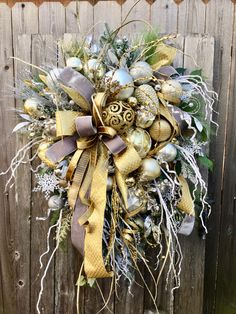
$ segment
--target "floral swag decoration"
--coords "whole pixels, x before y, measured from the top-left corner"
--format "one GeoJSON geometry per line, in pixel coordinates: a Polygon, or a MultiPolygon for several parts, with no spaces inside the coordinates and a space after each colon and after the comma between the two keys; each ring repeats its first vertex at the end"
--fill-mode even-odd
{"type": "MultiPolygon", "coordinates": [[[[139,261],[143,262],[148,271],[151,272],[147,256],[147,249],[151,248],[155,251],[156,259],[155,267],[160,270],[157,280],[152,275],[156,287],[164,266],[168,265],[166,283],[170,280],[174,283],[174,289],[179,287],[182,256],[178,234],[188,235],[192,232],[196,217],[202,234],[207,231],[204,223],[210,212],[210,206],[207,201],[207,188],[199,169],[199,163],[212,168],[212,162],[207,158],[205,146],[208,142],[211,122],[212,108],[217,95],[208,89],[201,76],[201,70],[196,70],[189,74],[185,74],[185,69],[172,67],[177,50],[171,43],[175,36],[166,36],[161,38],[153,31],[147,31],[138,39],[130,41],[125,37],[118,37],[119,28],[111,32],[108,26],[98,42],[94,42],[92,36],[87,36],[81,41],[68,44],[61,43],[66,65],[65,68],[35,67],[26,79],[22,79],[15,93],[23,100],[23,108],[18,113],[21,121],[14,130],[28,135],[29,143],[18,151],[8,170],[11,174],[7,186],[11,183],[15,176],[16,170],[32,147],[36,147],[36,154],[30,160],[38,156],[42,162],[36,170],[37,185],[34,190],[43,192],[48,200],[48,217],[53,213],[54,223],[49,229],[48,238],[53,226],[56,230],[56,249],[71,229],[72,243],[84,257],[84,269],[80,272],[79,285],[93,282],[97,278],[112,277],[115,285],[123,275],[131,285],[134,280],[135,269],[139,272],[145,285],[145,280],[139,270],[139,261]]],[[[43,278],[41,284],[41,291],[38,302],[38,309],[43,286],[43,278]]],[[[155,304],[155,293],[149,291],[155,304]]]]}

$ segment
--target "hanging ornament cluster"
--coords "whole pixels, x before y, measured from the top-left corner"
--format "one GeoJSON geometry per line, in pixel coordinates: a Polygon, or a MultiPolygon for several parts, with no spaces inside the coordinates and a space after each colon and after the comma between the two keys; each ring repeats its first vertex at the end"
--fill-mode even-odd
{"type": "Polygon", "coordinates": [[[90,36],[81,41],[61,46],[65,56],[65,68],[43,69],[22,80],[19,94],[23,100],[21,109],[18,113],[21,120],[14,130],[26,134],[30,142],[18,152],[9,169],[13,172],[7,184],[14,178],[17,167],[23,162],[25,154],[33,147],[37,148],[37,156],[41,161],[36,173],[37,185],[34,191],[41,191],[48,200],[48,218],[52,213],[57,214],[57,223],[56,248],[70,230],[73,244],[84,257],[84,281],[98,278],[113,277],[116,285],[121,277],[125,277],[131,285],[135,278],[135,270],[141,260],[150,271],[146,253],[149,247],[155,250],[157,258],[156,265],[162,265],[162,256],[166,255],[170,263],[169,280],[179,287],[179,277],[182,258],[176,260],[176,256],[181,256],[181,247],[178,240],[178,234],[188,235],[192,232],[196,215],[206,232],[205,220],[211,209],[206,200],[207,188],[199,169],[199,162],[212,165],[205,153],[205,146],[208,142],[209,134],[209,126],[206,121],[211,121],[212,106],[217,95],[208,89],[199,71],[184,75],[172,66],[176,53],[174,46],[166,44],[166,39],[173,39],[173,36],[158,37],[153,31],[144,34],[136,45],[124,37],[118,37],[119,29],[111,32],[108,27],[97,42],[90,36]],[[169,243],[167,252],[162,241],[169,243]]]}

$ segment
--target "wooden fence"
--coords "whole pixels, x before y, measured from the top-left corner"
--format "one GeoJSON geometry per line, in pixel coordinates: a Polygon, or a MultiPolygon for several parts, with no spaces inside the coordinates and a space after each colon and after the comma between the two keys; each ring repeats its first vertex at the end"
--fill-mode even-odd
{"type": "MultiPolygon", "coordinates": [[[[236,308],[236,236],[235,227],[236,223],[235,208],[236,170],[235,163],[236,143],[234,133],[236,122],[236,112],[235,108],[236,92],[235,84],[236,76],[236,11],[233,2],[229,0],[213,0],[209,1],[193,0],[176,1],[170,0],[158,0],[154,2],[142,0],[133,11],[130,18],[148,21],[163,33],[181,33],[177,43],[187,54],[191,54],[202,67],[209,81],[213,81],[214,88],[219,94],[219,101],[215,107],[219,114],[216,119],[220,126],[217,138],[212,138],[211,149],[211,156],[214,160],[215,168],[209,179],[210,197],[213,201],[213,209],[209,224],[209,234],[206,241],[200,240],[196,232],[188,238],[181,239],[185,257],[182,269],[181,287],[175,294],[175,301],[171,300],[163,282],[160,287],[158,297],[159,306],[163,313],[190,314],[236,314],[236,308]],[[189,35],[194,33],[207,33],[208,35],[189,35]]],[[[56,59],[56,40],[66,33],[86,32],[99,21],[107,21],[112,27],[118,25],[135,1],[127,0],[121,5],[114,1],[99,1],[93,6],[88,2],[82,1],[78,9],[76,2],[71,2],[65,8],[60,2],[47,2],[38,7],[29,2],[17,3],[11,8],[0,2],[0,87],[1,141],[0,170],[6,169],[17,148],[21,147],[25,140],[21,137],[15,138],[11,133],[16,121],[12,109],[20,105],[11,97],[6,95],[10,84],[12,87],[23,69],[22,64],[13,61],[9,57],[15,55],[27,61],[38,64],[48,62],[53,63],[56,59]]],[[[34,183],[28,165],[23,165],[17,174],[15,188],[8,193],[4,193],[5,178],[1,177],[0,200],[0,314],[36,313],[36,305],[40,282],[40,275],[38,257],[45,250],[46,244],[47,223],[37,222],[36,217],[41,215],[46,207],[40,196],[31,192],[34,183]]],[[[72,248],[69,240],[64,250],[57,253],[53,266],[49,270],[42,301],[42,313],[70,314],[75,312],[75,283],[81,261],[72,248]]],[[[122,283],[120,289],[120,303],[113,298],[109,303],[110,310],[117,314],[140,313],[153,314],[153,307],[145,290],[139,286],[134,288],[135,296],[128,295],[126,285],[122,283]]],[[[103,303],[99,292],[94,289],[81,289],[81,314],[95,313],[101,308],[103,303]]],[[[177,62],[188,67],[194,67],[192,59],[179,55],[177,62]]],[[[138,32],[144,27],[142,22],[127,27],[126,32],[133,34],[138,32]]],[[[108,283],[101,280],[100,285],[106,297],[110,288],[108,283]]],[[[103,26],[100,22],[94,30],[95,35],[102,31],[103,26]]],[[[145,275],[150,286],[152,281],[145,275]]]]}

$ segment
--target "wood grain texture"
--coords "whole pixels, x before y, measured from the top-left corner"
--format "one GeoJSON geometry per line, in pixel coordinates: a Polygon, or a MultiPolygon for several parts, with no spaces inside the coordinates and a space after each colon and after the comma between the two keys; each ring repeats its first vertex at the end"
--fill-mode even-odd
{"type": "Polygon", "coordinates": [[[235,285],[236,275],[235,269],[236,255],[236,188],[235,180],[236,172],[235,164],[236,142],[235,133],[231,133],[235,128],[236,110],[235,106],[236,94],[236,88],[235,84],[236,74],[236,50],[235,11],[234,13],[234,29],[232,45],[232,62],[229,77],[229,106],[226,118],[226,132],[225,155],[224,170],[222,188],[224,192],[222,196],[222,210],[219,247],[218,260],[217,285],[216,288],[216,300],[215,313],[227,313],[232,314],[236,312],[236,289],[235,285]]]}
{"type": "Polygon", "coordinates": [[[94,36],[97,37],[104,32],[105,28],[104,22],[108,24],[111,30],[113,30],[121,25],[121,6],[115,2],[109,0],[105,2],[98,2],[94,7],[94,26],[95,24],[94,32],[94,36]]]}
{"type": "Polygon", "coordinates": [[[61,3],[55,2],[45,2],[40,6],[39,11],[39,33],[42,34],[51,34],[55,37],[53,38],[58,38],[62,36],[64,34],[65,30],[65,8],[61,3]]]}
{"type": "Polygon", "coordinates": [[[35,4],[31,3],[17,3],[13,6],[12,11],[12,23],[13,37],[17,38],[18,33],[19,34],[34,34],[38,33],[38,8],[35,4]]]}
{"type": "MultiPolygon", "coordinates": [[[[31,281],[30,274],[31,260],[30,262],[31,240],[31,195],[32,189],[31,185],[32,175],[30,168],[30,161],[20,167],[17,172],[17,177],[15,190],[16,204],[16,216],[15,231],[16,235],[15,242],[15,266],[17,290],[16,291],[16,304],[18,313],[31,312],[30,305],[30,299],[31,295],[30,288],[31,281]],[[24,304],[22,301],[24,298],[24,304]]],[[[14,52],[17,57],[28,62],[31,62],[31,35],[24,34],[26,35],[19,35],[16,39],[13,35],[14,41],[14,52]]],[[[14,67],[15,71],[15,84],[18,85],[20,79],[25,75],[25,71],[30,68],[18,61],[15,61],[14,67]]],[[[28,139],[22,134],[17,135],[17,143],[16,148],[19,149],[28,143],[28,139]]],[[[16,108],[22,108],[22,100],[16,100],[16,108]]],[[[31,151],[26,156],[29,160],[31,156],[31,151]]]]}
{"type": "MultiPolygon", "coordinates": [[[[206,256],[205,271],[205,285],[204,292],[205,296],[204,309],[204,313],[209,314],[215,313],[216,309],[216,290],[219,283],[217,280],[217,274],[218,260],[222,258],[219,254],[219,245],[221,220],[224,215],[226,208],[222,206],[222,200],[224,193],[223,187],[224,169],[224,158],[226,146],[226,138],[227,116],[228,112],[235,104],[229,101],[230,77],[232,57],[231,53],[233,24],[235,8],[231,2],[225,0],[217,2],[217,5],[210,1],[207,6],[206,19],[206,32],[211,34],[216,37],[215,56],[214,79],[213,85],[215,90],[219,95],[219,100],[215,105],[215,109],[219,114],[214,115],[215,119],[219,125],[217,137],[212,137],[210,148],[210,155],[214,162],[214,170],[209,177],[209,181],[215,184],[209,184],[209,195],[213,202],[212,213],[208,225],[209,232],[206,243],[206,252],[209,252],[206,256]]],[[[227,265],[224,266],[228,269],[227,265]]]]}
{"type": "Polygon", "coordinates": [[[166,0],[162,1],[156,1],[151,7],[151,22],[152,26],[158,30],[158,32],[163,33],[176,33],[177,29],[177,20],[178,8],[176,4],[173,0],[166,0]]]}
{"type": "MultiPolygon", "coordinates": [[[[46,239],[49,226],[49,220],[41,221],[37,220],[37,217],[44,217],[47,213],[47,202],[40,192],[36,192],[32,194],[32,218],[31,222],[32,226],[31,233],[31,309],[32,313],[36,313],[36,308],[40,287],[40,281],[45,267],[50,256],[48,253],[43,259],[44,268],[40,269],[39,256],[46,251],[47,247],[46,239]]],[[[39,66],[47,63],[56,65],[56,55],[54,39],[52,35],[32,35],[32,63],[39,66]]],[[[55,284],[54,277],[54,264],[52,263],[47,274],[47,278],[44,283],[44,293],[39,307],[43,313],[54,313],[54,288],[55,284]]],[[[32,181],[33,187],[37,185],[34,176],[32,181]]],[[[39,160],[36,160],[33,164],[34,167],[38,166],[39,160]]],[[[50,244],[52,248],[55,243],[51,238],[50,244]]]]}
{"type": "MultiPolygon", "coordinates": [[[[205,241],[200,238],[196,229],[189,237],[180,236],[181,245],[182,245],[183,258],[181,278],[181,287],[176,291],[175,298],[175,308],[174,313],[185,314],[190,312],[196,314],[203,313],[203,296],[204,274],[205,243],[205,241]],[[183,300],[183,295],[184,297],[184,303],[183,300]]],[[[207,36],[197,36],[189,35],[185,37],[184,53],[185,51],[184,60],[184,67],[190,70],[198,68],[202,69],[204,74],[208,79],[209,86],[212,85],[213,76],[214,54],[214,38],[207,36]]]]}
{"type": "MultiPolygon", "coordinates": [[[[6,170],[9,166],[11,159],[15,154],[15,136],[11,136],[11,130],[13,129],[15,121],[14,114],[15,103],[13,98],[8,95],[13,93],[9,91],[9,86],[13,86],[13,64],[12,59],[9,59],[13,54],[11,20],[11,11],[8,6],[4,4],[0,4],[0,43],[1,47],[0,52],[0,76],[5,79],[0,79],[0,88],[1,94],[0,98],[1,134],[1,171],[6,170]]],[[[0,312],[5,313],[14,314],[16,310],[16,273],[13,271],[14,267],[15,251],[15,232],[16,212],[14,190],[14,188],[5,193],[5,185],[7,180],[7,176],[4,177],[0,176],[0,191],[1,195],[0,202],[1,202],[0,209],[1,216],[0,223],[0,277],[1,297],[0,312]]]]}
{"type": "Polygon", "coordinates": [[[181,2],[179,6],[178,7],[178,33],[182,34],[182,35],[194,33],[204,33],[205,31],[205,18],[206,6],[203,2],[199,1],[186,0],[182,2],[181,2]]]}
{"type": "Polygon", "coordinates": [[[90,3],[86,2],[80,2],[72,1],[66,8],[66,32],[69,33],[75,33],[77,32],[83,35],[87,34],[92,28],[94,24],[94,18],[93,7],[90,3]]]}
{"type": "MultiPolygon", "coordinates": [[[[150,23],[150,13],[151,15],[150,8],[151,6],[145,2],[144,1],[140,1],[133,9],[132,11],[127,18],[127,22],[133,20],[137,20],[136,23],[131,23],[126,26],[121,30],[121,34],[122,34],[130,38],[133,38],[142,32],[147,28],[148,28],[148,24],[146,23],[150,23]]],[[[136,0],[130,0],[125,2],[122,6],[122,21],[124,20],[131,8],[135,4],[136,0]]]]}

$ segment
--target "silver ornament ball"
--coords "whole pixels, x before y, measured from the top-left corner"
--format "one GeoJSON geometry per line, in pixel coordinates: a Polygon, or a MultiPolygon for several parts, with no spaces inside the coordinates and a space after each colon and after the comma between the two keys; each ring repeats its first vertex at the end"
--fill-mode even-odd
{"type": "Polygon", "coordinates": [[[177,150],[174,144],[169,143],[166,145],[161,149],[159,151],[157,154],[157,156],[160,161],[171,162],[176,158],[177,154],[177,150]]]}
{"type": "Polygon", "coordinates": [[[111,91],[115,93],[118,92],[115,97],[115,98],[119,100],[123,100],[127,99],[132,95],[134,90],[133,83],[133,79],[131,75],[124,69],[119,69],[115,71],[110,71],[106,73],[106,78],[111,80],[111,83],[116,82],[120,85],[118,87],[114,89],[112,87],[111,91]]]}
{"type": "Polygon", "coordinates": [[[161,174],[161,170],[158,161],[152,158],[144,158],[141,165],[140,178],[141,181],[146,181],[153,180],[160,176],[161,174]]]}
{"type": "Polygon", "coordinates": [[[67,59],[66,62],[66,66],[69,67],[76,69],[77,71],[81,71],[83,67],[82,63],[80,59],[81,58],[75,57],[71,57],[67,59]]]}
{"type": "Polygon", "coordinates": [[[64,202],[61,197],[57,195],[54,195],[50,197],[48,201],[48,204],[49,208],[54,209],[54,210],[61,209],[63,207],[64,203],[64,202]]]}

